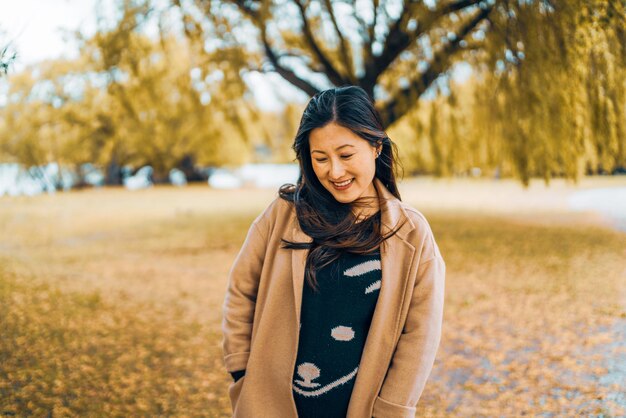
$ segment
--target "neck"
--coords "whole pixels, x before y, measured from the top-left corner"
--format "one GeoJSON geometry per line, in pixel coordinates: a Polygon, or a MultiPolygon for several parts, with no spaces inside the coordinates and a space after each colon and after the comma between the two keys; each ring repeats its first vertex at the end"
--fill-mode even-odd
{"type": "Polygon", "coordinates": [[[352,211],[357,219],[356,223],[357,222],[363,221],[363,220],[376,213],[380,208],[377,191],[372,182],[366,193],[361,197],[366,198],[365,202],[360,205],[354,204],[352,207],[352,211]]]}

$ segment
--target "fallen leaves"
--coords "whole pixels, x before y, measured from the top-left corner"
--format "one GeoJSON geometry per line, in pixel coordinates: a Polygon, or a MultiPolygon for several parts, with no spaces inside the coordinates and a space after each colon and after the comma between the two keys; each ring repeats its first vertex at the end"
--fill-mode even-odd
{"type": "MultiPolygon", "coordinates": [[[[23,416],[231,416],[227,388],[231,380],[222,363],[220,319],[228,269],[252,219],[274,193],[257,194],[246,203],[240,195],[228,206],[234,195],[188,189],[180,192],[179,202],[204,208],[192,217],[180,217],[167,203],[173,192],[154,189],[148,202],[124,191],[105,190],[100,207],[87,206],[84,194],[69,194],[47,199],[46,211],[36,207],[36,200],[21,200],[13,206],[0,206],[1,235],[7,243],[0,255],[0,414],[23,416]],[[128,207],[119,219],[111,214],[116,207],[128,207]],[[29,220],[19,223],[9,222],[14,216],[29,220]],[[94,217],[77,216],[89,208],[94,217]],[[72,220],[54,223],[50,219],[72,220]]],[[[626,316],[623,303],[626,237],[622,234],[586,225],[551,224],[450,212],[426,214],[447,264],[447,276],[443,336],[435,366],[418,407],[418,416],[625,416],[624,364],[626,356],[626,316]]]]}

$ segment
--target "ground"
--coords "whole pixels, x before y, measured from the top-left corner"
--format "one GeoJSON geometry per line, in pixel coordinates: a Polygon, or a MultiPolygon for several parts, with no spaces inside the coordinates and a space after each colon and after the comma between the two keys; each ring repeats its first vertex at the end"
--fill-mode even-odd
{"type": "MultiPolygon", "coordinates": [[[[164,186],[132,192],[117,187],[29,197],[0,197],[0,416],[229,416],[230,406],[226,390],[231,378],[224,369],[221,354],[221,309],[229,269],[252,220],[276,195],[276,190],[218,191],[202,185],[179,188],[164,186]]],[[[548,187],[536,180],[527,191],[514,181],[474,179],[440,180],[426,178],[405,180],[399,185],[403,199],[421,211],[429,220],[447,266],[443,338],[433,371],[418,407],[418,416],[569,416],[574,415],[623,416],[626,412],[623,381],[626,375],[626,233],[611,228],[611,222],[595,214],[568,211],[566,198],[580,188],[626,186],[626,178],[588,178],[577,186],[558,180],[548,187]]]]}

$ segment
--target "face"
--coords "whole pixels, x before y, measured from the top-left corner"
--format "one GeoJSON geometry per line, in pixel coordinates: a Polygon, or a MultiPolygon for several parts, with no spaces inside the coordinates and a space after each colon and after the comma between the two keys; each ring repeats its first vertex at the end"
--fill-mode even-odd
{"type": "Polygon", "coordinates": [[[375,165],[377,148],[350,130],[332,122],[323,127],[314,129],[310,132],[309,139],[311,159],[314,172],[321,183],[334,197],[339,203],[350,203],[359,197],[370,196],[377,196],[373,181],[375,174],[375,165]]]}

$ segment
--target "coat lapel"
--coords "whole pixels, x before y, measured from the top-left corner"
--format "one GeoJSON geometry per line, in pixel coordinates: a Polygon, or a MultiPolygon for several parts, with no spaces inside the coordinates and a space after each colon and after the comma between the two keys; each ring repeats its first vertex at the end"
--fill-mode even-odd
{"type": "MultiPolygon", "coordinates": [[[[292,250],[292,274],[294,291],[295,305],[297,324],[299,324],[301,311],[302,297],[306,260],[309,250],[292,250]]],[[[300,227],[294,211],[294,217],[293,221],[294,225],[291,238],[292,242],[312,242],[312,238],[302,231],[300,227]]]]}
{"type": "MultiPolygon", "coordinates": [[[[375,178],[374,183],[378,193],[385,200],[381,207],[381,233],[386,234],[402,222],[407,221],[396,234],[382,243],[381,250],[381,260],[382,276],[380,292],[364,348],[348,411],[348,418],[364,417],[371,413],[375,399],[381,386],[393,352],[396,334],[400,325],[400,315],[405,303],[409,274],[416,252],[415,248],[405,240],[406,234],[416,227],[406,216],[398,199],[392,195],[379,179],[375,178]]],[[[298,325],[300,320],[305,268],[308,250],[293,250],[292,255],[292,271],[296,316],[298,325]]],[[[300,227],[294,213],[292,235],[291,239],[296,242],[311,242],[312,238],[305,234],[300,227]]],[[[297,340],[294,345],[297,349],[297,340]]]]}
{"type": "Polygon", "coordinates": [[[381,258],[382,278],[380,292],[362,355],[360,364],[352,394],[347,416],[349,418],[371,416],[374,402],[381,387],[393,353],[396,337],[400,323],[400,316],[406,302],[407,288],[410,271],[416,251],[415,247],[405,240],[406,234],[415,228],[400,206],[400,201],[392,195],[379,179],[375,179],[375,184],[379,194],[384,198],[385,202],[381,208],[382,235],[386,234],[406,219],[406,222],[395,235],[384,241],[381,247],[381,258]]]}

